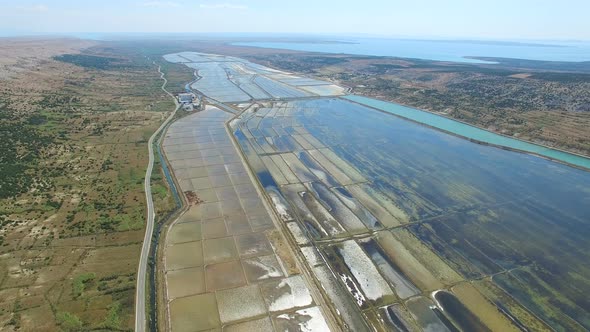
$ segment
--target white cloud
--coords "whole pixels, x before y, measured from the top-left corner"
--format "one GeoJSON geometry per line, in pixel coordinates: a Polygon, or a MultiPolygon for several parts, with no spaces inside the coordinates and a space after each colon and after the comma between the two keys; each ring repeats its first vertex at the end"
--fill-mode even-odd
{"type": "Polygon", "coordinates": [[[23,6],[18,6],[17,9],[21,11],[32,12],[46,12],[50,9],[49,8],[47,5],[41,4],[33,4],[35,5],[23,6]]]}
{"type": "Polygon", "coordinates": [[[200,4],[199,8],[206,9],[233,9],[242,10],[247,9],[249,8],[245,5],[234,4],[228,3],[218,3],[216,4],[200,4]]]}
{"type": "Polygon", "coordinates": [[[166,7],[170,8],[171,7],[180,7],[180,4],[175,2],[169,1],[146,1],[148,2],[144,2],[142,5],[146,7],[159,7],[161,8],[166,7]]]}

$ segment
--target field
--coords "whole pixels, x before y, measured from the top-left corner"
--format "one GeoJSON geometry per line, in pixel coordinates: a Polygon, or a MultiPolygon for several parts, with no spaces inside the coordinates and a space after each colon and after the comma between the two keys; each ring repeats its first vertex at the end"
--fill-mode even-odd
{"type": "MultiPolygon", "coordinates": [[[[3,135],[0,164],[1,179],[0,186],[0,296],[3,300],[0,312],[0,330],[75,330],[86,329],[129,330],[133,326],[135,279],[145,217],[145,200],[143,192],[143,180],[147,159],[147,140],[174,104],[160,90],[161,81],[156,67],[146,59],[122,49],[102,47],[93,42],[74,40],[9,40],[0,46],[2,56],[0,102],[0,123],[3,135]]],[[[157,206],[166,206],[169,199],[160,174],[155,174],[154,194],[158,196],[157,206]]]]}

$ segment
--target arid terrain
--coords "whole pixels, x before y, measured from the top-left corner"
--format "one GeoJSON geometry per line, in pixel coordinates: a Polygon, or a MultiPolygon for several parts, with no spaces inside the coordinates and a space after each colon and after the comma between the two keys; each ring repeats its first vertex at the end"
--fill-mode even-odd
{"type": "MultiPolygon", "coordinates": [[[[147,60],[112,49],[97,49],[94,42],[75,40],[7,40],[0,41],[0,130],[2,134],[0,157],[0,330],[42,331],[91,329],[130,330],[133,325],[135,277],[143,233],[145,209],[143,180],[147,159],[147,139],[174,105],[160,89],[161,82],[156,66],[147,60]]],[[[154,174],[154,191],[156,207],[169,205],[169,197],[159,174],[154,174]]]]}

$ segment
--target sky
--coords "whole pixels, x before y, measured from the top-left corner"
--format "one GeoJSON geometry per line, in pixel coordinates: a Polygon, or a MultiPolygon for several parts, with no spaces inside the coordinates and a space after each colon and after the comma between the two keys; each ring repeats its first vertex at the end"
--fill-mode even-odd
{"type": "Polygon", "coordinates": [[[509,40],[590,40],[590,0],[362,0],[144,0],[0,0],[0,35],[95,32],[186,33],[238,32],[242,33],[257,32],[317,34],[364,34],[380,36],[436,38],[463,38],[509,40]]]}

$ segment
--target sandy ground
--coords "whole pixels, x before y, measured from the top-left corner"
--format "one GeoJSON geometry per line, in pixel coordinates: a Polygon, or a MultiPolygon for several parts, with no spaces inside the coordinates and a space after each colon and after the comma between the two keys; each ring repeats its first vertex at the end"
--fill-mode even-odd
{"type": "MultiPolygon", "coordinates": [[[[122,330],[133,326],[133,307],[135,276],[141,241],[145,207],[141,182],[147,160],[146,139],[161,121],[170,102],[149,83],[158,78],[156,69],[147,66],[133,72],[118,69],[100,71],[54,60],[55,55],[86,52],[98,42],[71,39],[0,39],[0,97],[7,123],[28,120],[38,113],[45,122],[34,128],[56,141],[55,145],[44,150],[32,164],[39,168],[30,175],[50,183],[55,187],[34,188],[12,199],[0,199],[0,209],[11,222],[3,224],[0,233],[3,242],[0,251],[0,330],[51,331],[62,329],[63,313],[75,315],[82,325],[91,329],[102,324],[113,303],[117,302],[121,308],[112,310],[119,316],[116,323],[122,330]],[[107,215],[109,211],[122,217],[117,231],[104,232],[99,225],[99,214],[107,215]],[[81,291],[73,292],[75,279],[85,275],[92,275],[81,291]],[[49,209],[44,209],[49,200],[60,203],[49,209]],[[85,203],[91,208],[87,212],[79,211],[85,203]],[[100,167],[106,159],[111,162],[107,168],[100,167]],[[120,212],[109,208],[120,203],[120,212]],[[117,204],[103,202],[112,198],[117,204]],[[49,172],[60,167],[62,172],[49,172]]],[[[13,139],[24,139],[16,135],[13,139]]]]}
{"type": "Polygon", "coordinates": [[[14,77],[18,74],[31,70],[39,70],[44,61],[56,55],[68,53],[78,53],[83,49],[97,44],[91,41],[67,38],[51,39],[25,38],[0,38],[0,80],[14,77]]]}

